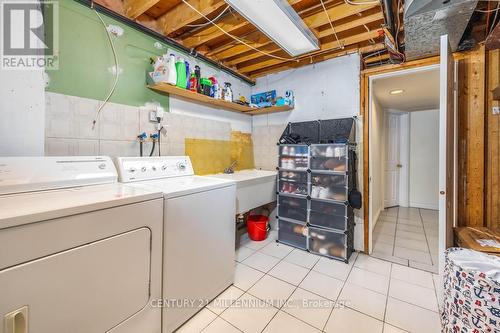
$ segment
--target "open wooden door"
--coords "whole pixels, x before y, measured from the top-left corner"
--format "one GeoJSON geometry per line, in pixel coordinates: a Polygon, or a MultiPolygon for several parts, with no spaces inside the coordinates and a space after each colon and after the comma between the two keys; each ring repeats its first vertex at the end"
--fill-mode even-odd
{"type": "Polygon", "coordinates": [[[447,35],[441,36],[440,59],[440,86],[439,149],[439,257],[439,272],[442,273],[444,268],[444,251],[449,247],[453,245],[453,230],[455,214],[454,206],[455,178],[455,135],[454,131],[455,127],[455,88],[454,61],[447,35]]]}

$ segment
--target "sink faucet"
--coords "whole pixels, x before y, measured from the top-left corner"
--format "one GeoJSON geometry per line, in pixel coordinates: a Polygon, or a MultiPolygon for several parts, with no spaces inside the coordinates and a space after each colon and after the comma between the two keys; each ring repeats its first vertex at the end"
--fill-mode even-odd
{"type": "Polygon", "coordinates": [[[225,168],[223,172],[226,174],[233,174],[234,172],[234,168],[237,164],[237,160],[233,161],[229,167],[225,168]]]}

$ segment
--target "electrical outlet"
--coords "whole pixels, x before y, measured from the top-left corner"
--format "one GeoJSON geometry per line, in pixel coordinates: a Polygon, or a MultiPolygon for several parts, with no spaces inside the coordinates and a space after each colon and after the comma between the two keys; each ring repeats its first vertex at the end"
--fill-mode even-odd
{"type": "Polygon", "coordinates": [[[500,113],[500,106],[493,106],[492,110],[492,114],[495,115],[499,115],[500,113]]]}
{"type": "Polygon", "coordinates": [[[157,121],[156,115],[156,111],[149,111],[149,121],[152,122],[156,123],[157,121]]]}

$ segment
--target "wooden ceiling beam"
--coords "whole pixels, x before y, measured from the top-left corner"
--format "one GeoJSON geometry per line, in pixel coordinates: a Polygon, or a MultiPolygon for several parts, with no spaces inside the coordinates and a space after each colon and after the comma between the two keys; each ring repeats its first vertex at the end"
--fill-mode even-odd
{"type": "MultiPolygon", "coordinates": [[[[186,37],[182,38],[182,44],[187,47],[191,48],[195,48],[198,46],[211,41],[224,35],[223,31],[212,25],[208,27],[194,32],[186,37]]],[[[233,15],[227,15],[218,21],[216,24],[227,32],[231,34],[237,30],[246,28],[254,30],[254,28],[252,24],[238,14],[233,15]]],[[[292,6],[300,3],[305,0],[288,0],[289,4],[292,6]]]]}
{"type": "MultiPolygon", "coordinates": [[[[322,43],[320,50],[310,54],[302,56],[298,59],[309,58],[319,53],[329,51],[333,51],[337,49],[341,51],[340,47],[343,46],[345,47],[350,45],[355,44],[375,38],[380,37],[380,31],[377,29],[358,34],[341,39],[338,43],[336,40],[324,43],[322,43]]],[[[243,66],[237,68],[238,72],[244,73],[248,73],[256,71],[261,69],[267,67],[279,64],[284,62],[295,61],[293,60],[285,60],[272,58],[272,59],[261,61],[257,63],[243,66]]]]}
{"type": "Polygon", "coordinates": [[[384,42],[380,42],[382,43],[372,44],[371,44],[359,48],[359,53],[362,54],[374,52],[386,49],[386,46],[384,42]]]}
{"type": "MultiPolygon", "coordinates": [[[[249,47],[243,44],[238,43],[231,47],[219,52],[215,54],[211,51],[210,55],[217,59],[223,59],[231,57],[249,51],[249,47]]],[[[259,31],[257,31],[244,38],[240,38],[250,45],[256,48],[260,48],[273,43],[267,36],[263,34],[259,31]]]]}
{"type": "Polygon", "coordinates": [[[159,0],[124,0],[123,2],[124,14],[128,17],[132,19],[135,19],[159,2],[159,0]]]}
{"type": "MultiPolygon", "coordinates": [[[[158,18],[158,25],[167,36],[178,31],[187,25],[191,24],[203,18],[199,14],[184,3],[180,3],[169,11],[158,18]]],[[[222,0],[188,0],[190,4],[204,15],[209,15],[221,8],[228,5],[222,0]]]]}
{"type": "Polygon", "coordinates": [[[123,2],[120,0],[94,0],[95,2],[96,3],[113,11],[121,15],[125,15],[124,14],[123,2]]]}
{"type": "MultiPolygon", "coordinates": [[[[338,25],[333,25],[337,33],[355,28],[364,25],[379,21],[383,21],[384,17],[382,12],[378,12],[373,14],[365,16],[361,16],[357,19],[338,25]]],[[[317,38],[323,38],[332,35],[333,33],[329,24],[328,27],[318,33],[317,38]]]]}
{"type": "Polygon", "coordinates": [[[387,53],[383,54],[381,54],[370,57],[365,60],[364,59],[365,64],[369,64],[377,62],[381,62],[390,58],[389,54],[387,53]]]}
{"type": "MultiPolygon", "coordinates": [[[[327,11],[331,20],[334,21],[351,16],[376,7],[380,5],[376,4],[362,5],[351,5],[344,3],[327,9],[327,11]]],[[[319,27],[323,25],[329,24],[329,21],[327,15],[325,15],[324,10],[315,14],[303,18],[304,23],[311,28],[315,28],[319,27]]]]}
{"type": "MultiPolygon", "coordinates": [[[[289,62],[269,67],[250,73],[252,79],[277,72],[293,68],[297,68],[309,65],[311,62],[315,63],[324,61],[341,56],[352,54],[359,52],[360,46],[359,44],[355,44],[347,47],[343,50],[332,50],[332,52],[325,53],[314,56],[310,58],[304,58],[297,62],[289,62]]],[[[360,45],[365,44],[369,42],[363,42],[365,43],[360,45]]],[[[362,48],[366,46],[360,47],[362,48]]]]}
{"type": "MultiPolygon", "coordinates": [[[[197,46],[202,45],[225,34],[218,28],[212,25],[207,28],[205,28],[193,34],[188,37],[182,39],[182,44],[189,48],[193,48],[197,46]]],[[[249,22],[242,17],[238,14],[233,15],[229,15],[217,23],[218,26],[227,32],[232,34],[236,30],[249,26],[249,22]]]]}
{"type": "MultiPolygon", "coordinates": [[[[327,9],[333,22],[348,18],[349,16],[361,14],[365,11],[375,7],[378,5],[357,5],[355,6],[342,3],[329,9],[327,9]]],[[[237,55],[252,50],[244,45],[240,44],[228,49],[224,50],[224,52],[218,53],[212,51],[210,55],[220,61],[229,58],[233,58],[237,55]]],[[[313,14],[304,18],[304,22],[310,22],[309,28],[314,29],[324,25],[324,20],[321,19],[321,16],[325,17],[328,25],[329,23],[324,12],[313,14]]],[[[356,27],[355,25],[350,25],[350,23],[345,23],[335,28],[342,30],[341,31],[356,27]]],[[[267,43],[256,43],[257,45],[250,44],[254,47],[259,48],[273,43],[268,39],[267,43]]],[[[375,16],[369,15],[362,19],[370,18],[367,20],[373,20],[375,16]]],[[[377,16],[379,17],[383,14],[380,12],[377,16]]],[[[256,52],[257,56],[254,58],[258,57],[259,53],[256,52]]],[[[352,20],[356,21],[359,19],[354,19],[352,20]]],[[[246,60],[253,59],[251,57],[246,60]]]]}
{"type": "MultiPolygon", "coordinates": [[[[350,30],[357,27],[370,23],[383,20],[383,15],[381,12],[373,14],[342,24],[335,26],[336,33],[339,33],[350,30]]],[[[247,54],[237,58],[226,61],[224,63],[229,66],[234,66],[240,63],[254,59],[259,57],[262,55],[258,52],[252,52],[254,53],[247,54]]],[[[269,53],[273,53],[277,52],[281,50],[278,46],[272,45],[272,47],[264,48],[261,50],[269,53]]],[[[327,30],[320,32],[320,37],[326,37],[332,35],[332,31],[328,28],[327,30]]]]}

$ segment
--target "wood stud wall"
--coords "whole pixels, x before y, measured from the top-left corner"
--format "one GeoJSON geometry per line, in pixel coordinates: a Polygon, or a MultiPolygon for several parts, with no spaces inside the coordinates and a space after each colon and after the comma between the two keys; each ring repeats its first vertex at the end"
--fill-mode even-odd
{"type": "Polygon", "coordinates": [[[488,70],[486,91],[487,95],[486,112],[486,136],[487,140],[486,169],[486,226],[495,229],[500,229],[500,136],[500,115],[491,113],[493,106],[500,106],[499,100],[493,100],[492,90],[500,86],[500,49],[487,52],[487,66],[488,70]]]}
{"type": "Polygon", "coordinates": [[[484,178],[485,162],[485,89],[485,49],[482,45],[476,50],[468,53],[459,61],[458,114],[458,138],[459,142],[458,149],[458,212],[458,226],[483,226],[484,220],[485,176],[484,178]]]}

